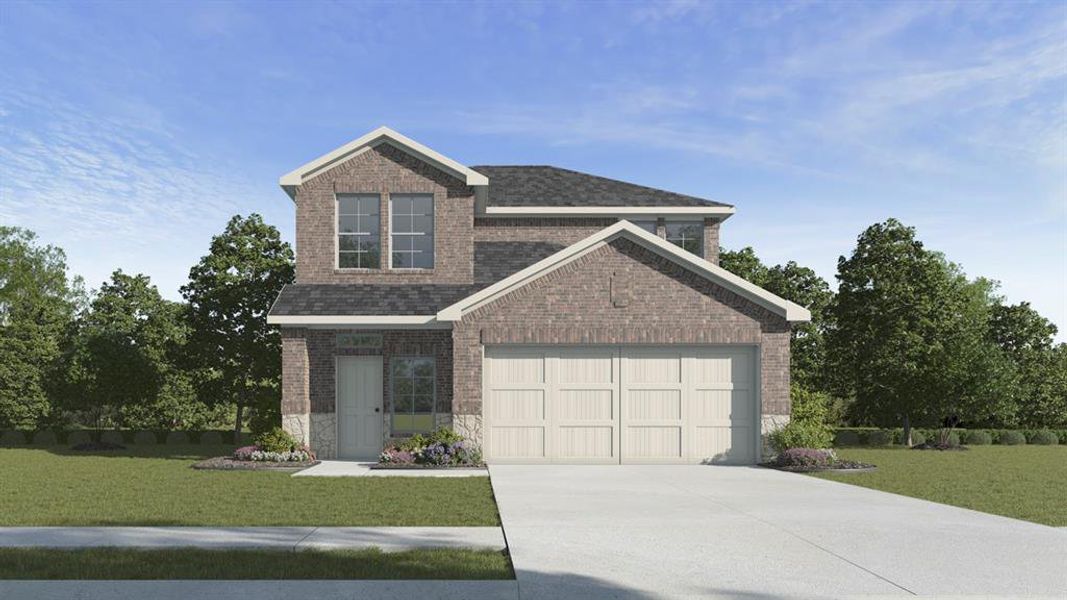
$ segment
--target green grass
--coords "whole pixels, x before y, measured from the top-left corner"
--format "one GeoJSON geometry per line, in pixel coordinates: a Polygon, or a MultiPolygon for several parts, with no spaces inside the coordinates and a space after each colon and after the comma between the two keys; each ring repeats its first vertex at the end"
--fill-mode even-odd
{"type": "Polygon", "coordinates": [[[289,473],[238,471],[202,471],[189,468],[197,460],[229,453],[231,448],[192,446],[130,447],[114,453],[85,454],[60,448],[0,448],[0,526],[88,526],[127,525],[192,526],[499,526],[499,519],[488,477],[452,478],[370,477],[366,478],[292,478],[289,473]]]}
{"type": "Polygon", "coordinates": [[[458,579],[467,580],[514,579],[509,559],[504,552],[445,549],[429,549],[384,553],[376,549],[286,552],[275,550],[228,549],[224,550],[180,549],[153,550],[114,548],[67,550],[34,548],[0,549],[0,579],[56,579],[79,580],[104,579],[172,580],[237,579],[458,579]]]}
{"type": "Polygon", "coordinates": [[[973,446],[967,451],[922,451],[899,448],[864,449],[858,448],[839,449],[838,453],[841,458],[876,464],[877,472],[849,474],[820,473],[814,476],[937,502],[1059,527],[1067,525],[1067,446],[973,446]]]}

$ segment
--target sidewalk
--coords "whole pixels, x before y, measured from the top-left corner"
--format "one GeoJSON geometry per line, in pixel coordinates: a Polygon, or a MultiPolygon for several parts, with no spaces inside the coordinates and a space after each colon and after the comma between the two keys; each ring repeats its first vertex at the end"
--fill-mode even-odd
{"type": "Polygon", "coordinates": [[[15,600],[142,600],[148,598],[154,600],[186,600],[190,598],[254,598],[258,600],[291,600],[295,598],[313,598],[317,600],[407,600],[414,598],[426,600],[519,600],[518,586],[516,580],[486,581],[439,580],[412,581],[360,580],[214,581],[101,581],[0,581],[0,598],[15,600]]]}
{"type": "Polygon", "coordinates": [[[455,548],[505,550],[506,546],[502,528],[490,527],[188,527],[0,527],[0,547],[45,547],[68,548],[91,547],[133,547],[156,548],[185,547],[210,548],[258,548],[295,551],[314,549],[345,549],[380,548],[384,551],[400,551],[419,548],[455,548]]]}

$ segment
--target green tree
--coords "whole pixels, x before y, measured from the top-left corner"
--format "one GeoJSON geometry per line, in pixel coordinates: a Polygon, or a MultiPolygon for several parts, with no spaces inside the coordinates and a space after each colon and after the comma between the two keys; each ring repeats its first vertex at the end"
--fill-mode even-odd
{"type": "Polygon", "coordinates": [[[1067,345],[1052,346],[1058,329],[1052,322],[1042,316],[1026,302],[1015,305],[995,304],[990,315],[989,336],[1014,365],[1018,376],[1018,401],[1017,418],[1018,424],[1028,427],[1067,427],[1067,345]]]}
{"type": "MultiPolygon", "coordinates": [[[[68,374],[71,390],[68,394],[67,408],[94,414],[99,418],[108,415],[117,417],[122,425],[126,425],[123,417],[131,411],[136,413],[159,402],[163,390],[168,390],[168,399],[174,396],[173,389],[183,376],[173,365],[186,337],[186,325],[181,317],[182,305],[165,300],[146,275],[128,275],[117,269],[109,281],[104,282],[79,323],[68,374]]],[[[188,404],[196,399],[187,393],[182,400],[188,404]]]]}
{"type": "Polygon", "coordinates": [[[910,443],[910,429],[914,422],[933,424],[946,416],[957,415],[971,423],[1007,418],[1012,406],[1013,377],[1010,366],[987,340],[987,323],[994,300],[992,283],[984,280],[969,282],[959,269],[938,254],[927,250],[915,236],[915,230],[893,219],[868,227],[860,236],[852,256],[838,258],[839,290],[833,308],[833,327],[828,338],[830,364],[838,394],[855,395],[854,413],[859,420],[880,425],[901,421],[910,443]]]}
{"type": "Polygon", "coordinates": [[[49,383],[60,356],[65,332],[78,305],[82,292],[80,278],[68,279],[65,255],[62,250],[50,245],[40,246],[34,233],[24,229],[0,226],[0,428],[32,429],[41,425],[53,414],[49,383]]]}
{"type": "Polygon", "coordinates": [[[825,333],[829,325],[830,314],[829,309],[835,297],[827,282],[809,268],[800,266],[794,261],[768,268],[758,257],[750,246],[738,251],[721,251],[720,256],[720,265],[729,271],[777,295],[809,309],[812,315],[811,322],[794,324],[791,331],[791,380],[807,390],[826,390],[825,377],[825,333]]]}
{"type": "Polygon", "coordinates": [[[237,408],[234,426],[235,435],[239,436],[243,423],[245,409],[251,407],[258,422],[253,423],[256,430],[279,424],[280,334],[266,322],[267,313],[281,288],[294,280],[293,251],[282,239],[277,229],[265,223],[260,215],[253,214],[246,218],[236,215],[228,223],[223,233],[212,239],[209,254],[191,269],[188,284],[181,289],[189,305],[189,319],[192,327],[190,350],[201,370],[200,385],[211,397],[233,401],[237,408]]]}

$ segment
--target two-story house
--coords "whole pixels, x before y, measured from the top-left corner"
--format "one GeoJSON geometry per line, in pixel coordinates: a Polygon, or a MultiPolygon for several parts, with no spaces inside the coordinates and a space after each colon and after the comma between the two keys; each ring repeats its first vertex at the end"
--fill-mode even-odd
{"type": "Polygon", "coordinates": [[[549,166],[464,166],[384,126],[283,176],[279,182],[296,205],[296,282],[282,290],[268,317],[282,332],[282,408],[284,429],[310,444],[321,458],[374,459],[388,440],[449,425],[482,446],[487,462],[662,463],[756,463],[761,453],[761,433],[789,418],[790,323],[809,319],[809,312],[718,267],[720,225],[735,212],[730,205],[549,166]]]}

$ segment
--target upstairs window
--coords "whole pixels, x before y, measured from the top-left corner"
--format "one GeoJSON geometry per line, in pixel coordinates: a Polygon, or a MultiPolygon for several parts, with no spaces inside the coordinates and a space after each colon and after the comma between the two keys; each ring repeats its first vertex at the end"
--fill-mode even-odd
{"type": "Polygon", "coordinates": [[[658,235],[657,226],[657,220],[631,220],[630,222],[635,225],[642,229],[646,230],[654,235],[658,235]]]}
{"type": "Polygon", "coordinates": [[[399,269],[432,269],[434,265],[434,210],[432,194],[390,194],[391,236],[391,267],[399,269]]]}
{"type": "Polygon", "coordinates": [[[376,194],[339,194],[337,198],[338,230],[338,267],[346,268],[380,269],[381,246],[380,233],[380,197],[376,194]]]}
{"type": "Polygon", "coordinates": [[[666,239],[670,242],[703,258],[703,239],[704,231],[703,222],[699,221],[666,221],[666,239]]]}

